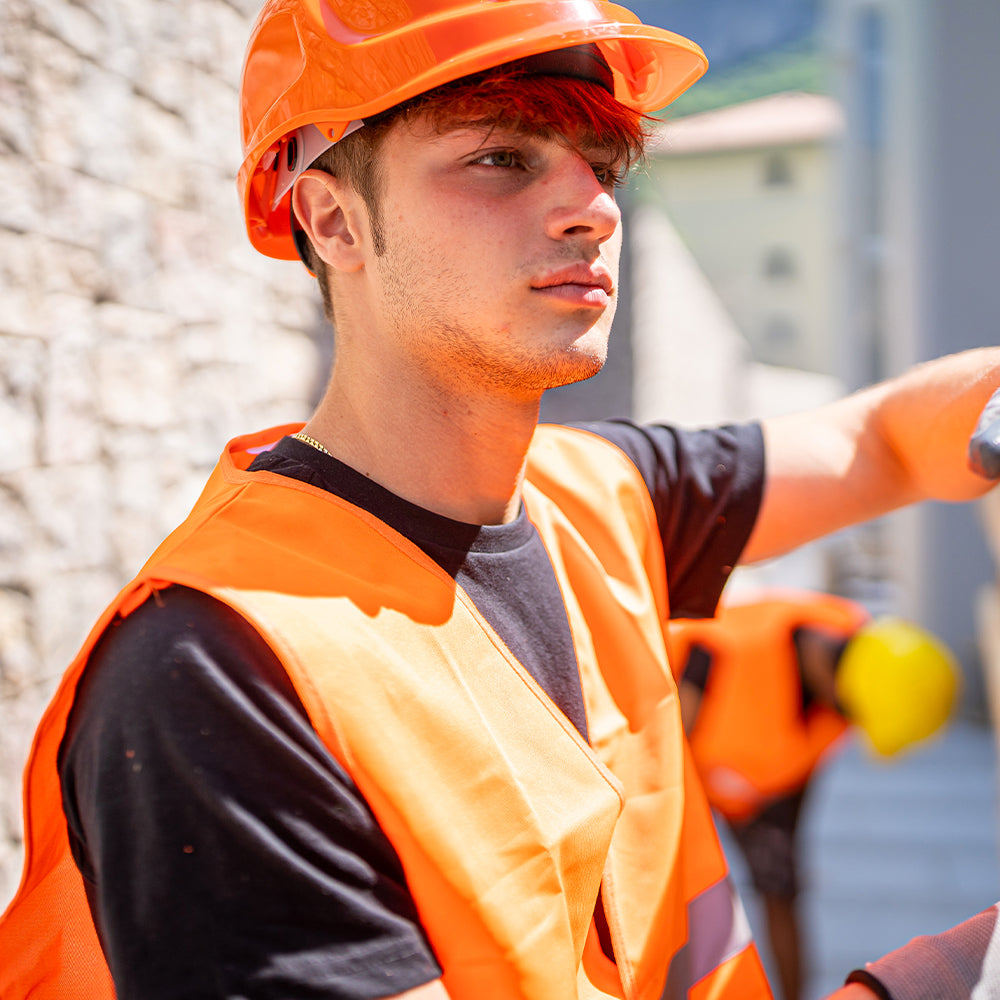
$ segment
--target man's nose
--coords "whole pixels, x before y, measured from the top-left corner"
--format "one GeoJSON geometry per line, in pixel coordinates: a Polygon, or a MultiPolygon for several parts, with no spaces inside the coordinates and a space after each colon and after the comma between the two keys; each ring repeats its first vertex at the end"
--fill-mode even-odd
{"type": "Polygon", "coordinates": [[[621,220],[621,213],[613,192],[595,173],[592,165],[577,153],[566,150],[567,155],[561,161],[552,187],[559,194],[546,216],[546,232],[551,239],[564,239],[568,237],[580,237],[601,243],[614,234],[621,220]]]}

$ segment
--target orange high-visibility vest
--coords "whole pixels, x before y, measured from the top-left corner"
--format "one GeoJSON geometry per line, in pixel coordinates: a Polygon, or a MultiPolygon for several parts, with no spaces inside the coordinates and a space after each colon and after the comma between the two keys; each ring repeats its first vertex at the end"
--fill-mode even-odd
{"type": "Polygon", "coordinates": [[[693,758],[711,804],[730,820],[746,820],[769,801],[801,788],[831,745],[843,734],[849,724],[839,712],[814,701],[803,714],[800,670],[792,633],[800,626],[820,626],[848,639],[868,618],[867,612],[854,602],[822,593],[772,590],[753,600],[722,607],[715,619],[674,621],[670,624],[671,661],[675,670],[681,670],[694,643],[703,646],[713,655],[710,675],[689,740],[693,758]]]}
{"type": "Polygon", "coordinates": [[[64,681],[41,725],[26,774],[27,856],[23,885],[0,926],[0,994],[7,1000],[111,1000],[113,990],[67,844],[55,757],[78,677],[97,638],[115,615],[127,615],[154,591],[175,583],[200,589],[234,608],[254,626],[285,667],[320,737],[355,780],[401,859],[412,894],[453,1000],[559,1000],[563,998],[769,998],[770,994],[685,747],[662,627],[668,609],[662,551],[650,498],[636,469],[616,447],[583,431],[543,427],[532,445],[524,497],[529,514],[544,539],[563,592],[578,658],[591,742],[587,743],[511,654],[454,581],[415,546],[366,512],[320,489],[267,472],[247,472],[252,453],[297,427],[284,427],[231,442],[189,518],[169,537],[101,619],[64,681]],[[617,962],[606,959],[595,934],[593,912],[600,888],[617,962]]]}

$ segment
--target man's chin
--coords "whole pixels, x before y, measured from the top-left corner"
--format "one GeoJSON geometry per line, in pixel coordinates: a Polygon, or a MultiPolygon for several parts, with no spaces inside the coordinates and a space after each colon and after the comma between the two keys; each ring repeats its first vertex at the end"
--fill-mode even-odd
{"type": "Polygon", "coordinates": [[[553,374],[553,378],[548,388],[554,388],[584,381],[598,374],[605,364],[607,357],[606,343],[603,350],[584,348],[580,346],[575,347],[565,355],[557,370],[553,374]]]}

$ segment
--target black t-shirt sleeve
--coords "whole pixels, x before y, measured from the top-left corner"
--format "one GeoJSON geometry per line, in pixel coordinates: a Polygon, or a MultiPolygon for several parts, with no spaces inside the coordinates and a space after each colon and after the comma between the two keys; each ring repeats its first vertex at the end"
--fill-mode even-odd
{"type": "Polygon", "coordinates": [[[422,930],[398,858],[354,783],[318,738],[278,660],[249,624],[231,609],[196,591],[174,586],[158,595],[105,633],[81,682],[60,754],[60,773],[71,844],[121,1000],[253,997],[257,1000],[369,1000],[409,990],[441,975],[422,930]]]}
{"type": "Polygon", "coordinates": [[[752,531],[760,506],[764,481],[764,447],[760,425],[752,423],[702,430],[688,430],[666,425],[640,425],[626,419],[578,425],[611,441],[625,452],[641,473],[652,498],[663,544],[672,617],[712,617],[723,589],[752,531]]]}

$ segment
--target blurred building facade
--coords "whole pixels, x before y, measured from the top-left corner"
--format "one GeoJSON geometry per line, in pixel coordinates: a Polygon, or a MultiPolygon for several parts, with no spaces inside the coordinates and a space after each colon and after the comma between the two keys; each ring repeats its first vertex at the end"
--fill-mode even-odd
{"type": "MultiPolygon", "coordinates": [[[[629,205],[629,243],[632,254],[631,338],[634,361],[633,412],[636,418],[702,426],[795,412],[833,400],[846,391],[831,349],[836,282],[834,224],[835,148],[843,126],[839,106],[830,96],[792,92],[773,95],[665,122],[651,145],[648,169],[634,178],[629,205]]],[[[876,574],[856,531],[815,543],[765,565],[738,569],[729,590],[768,584],[840,591],[868,601],[881,596],[858,588],[876,574]]]]}
{"type": "Polygon", "coordinates": [[[647,175],[638,183],[643,202],[661,204],[747,341],[755,361],[839,376],[834,350],[835,243],[834,234],[835,143],[841,136],[843,121],[839,103],[827,95],[793,92],[772,95],[668,122],[658,132],[647,175]]]}

